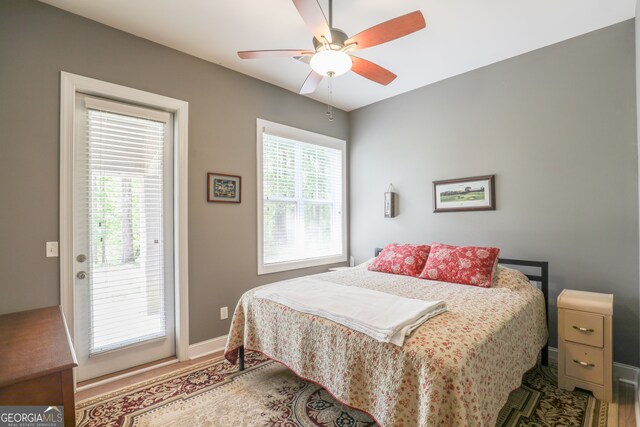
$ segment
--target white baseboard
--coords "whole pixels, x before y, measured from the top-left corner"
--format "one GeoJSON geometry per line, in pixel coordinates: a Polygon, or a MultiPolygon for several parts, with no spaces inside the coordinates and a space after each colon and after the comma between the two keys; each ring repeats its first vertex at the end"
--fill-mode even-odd
{"type": "Polygon", "coordinates": [[[552,364],[556,366],[557,366],[558,354],[558,349],[553,347],[548,347],[548,360],[550,365],[552,364]]]}
{"type": "Polygon", "coordinates": [[[640,427],[640,393],[639,389],[640,381],[640,371],[636,377],[636,384],[634,396],[634,406],[636,425],[638,427],[640,427]]]}
{"type": "Polygon", "coordinates": [[[227,339],[227,335],[203,341],[190,345],[188,350],[189,360],[193,359],[211,354],[216,352],[223,351],[225,347],[227,339]]]}
{"type": "MultiPolygon", "coordinates": [[[[614,380],[619,380],[619,381],[634,385],[636,389],[638,386],[638,378],[640,374],[640,368],[633,366],[615,362],[613,364],[613,374],[614,380]]],[[[558,353],[558,348],[549,347],[548,352],[549,362],[554,362],[557,367],[558,353]]]]}

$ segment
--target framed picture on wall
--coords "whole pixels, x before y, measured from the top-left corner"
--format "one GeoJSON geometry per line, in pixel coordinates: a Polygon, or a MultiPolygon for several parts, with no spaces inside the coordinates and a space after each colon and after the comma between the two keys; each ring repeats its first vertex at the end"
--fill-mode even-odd
{"type": "Polygon", "coordinates": [[[495,175],[487,175],[483,176],[435,181],[433,182],[434,212],[477,211],[482,210],[496,210],[495,193],[495,175]]]}
{"type": "Polygon", "coordinates": [[[207,185],[208,183],[207,198],[207,202],[239,203],[241,202],[241,176],[231,175],[216,173],[207,173],[207,185]]]}

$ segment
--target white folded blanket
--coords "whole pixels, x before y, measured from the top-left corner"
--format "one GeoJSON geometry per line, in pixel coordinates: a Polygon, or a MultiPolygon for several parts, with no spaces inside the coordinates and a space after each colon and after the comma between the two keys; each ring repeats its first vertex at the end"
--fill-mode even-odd
{"type": "Polygon", "coordinates": [[[298,311],[323,317],[368,335],[379,341],[391,343],[399,346],[403,345],[405,337],[428,319],[446,311],[446,304],[442,301],[425,301],[407,298],[373,290],[352,286],[348,286],[308,277],[304,277],[267,286],[256,291],[254,295],[258,298],[267,299],[287,306],[298,311]]]}

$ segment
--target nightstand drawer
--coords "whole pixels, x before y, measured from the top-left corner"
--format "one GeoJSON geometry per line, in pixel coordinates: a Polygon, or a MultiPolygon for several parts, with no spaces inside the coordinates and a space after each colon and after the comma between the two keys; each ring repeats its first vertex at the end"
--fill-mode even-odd
{"type": "Polygon", "coordinates": [[[565,354],[565,367],[567,376],[597,384],[603,384],[604,380],[604,371],[603,367],[604,361],[604,350],[592,347],[567,342],[565,345],[566,356],[565,354]]]}
{"type": "Polygon", "coordinates": [[[564,338],[565,340],[601,348],[603,347],[603,330],[604,316],[601,315],[569,310],[565,310],[564,327],[564,338]]]}

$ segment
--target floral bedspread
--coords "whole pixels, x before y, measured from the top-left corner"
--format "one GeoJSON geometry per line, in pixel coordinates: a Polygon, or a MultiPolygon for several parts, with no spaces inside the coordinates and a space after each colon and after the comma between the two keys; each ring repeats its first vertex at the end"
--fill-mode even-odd
{"type": "Polygon", "coordinates": [[[232,364],[237,361],[239,346],[258,351],[284,364],[301,377],[320,384],[340,401],[370,414],[384,427],[417,426],[495,426],[496,419],[510,392],[520,386],[523,374],[536,364],[537,356],[547,339],[547,330],[543,294],[518,271],[500,267],[493,288],[482,288],[368,271],[366,263],[352,269],[319,274],[316,278],[346,285],[358,286],[416,299],[447,301],[448,311],[429,320],[413,332],[405,341],[403,347],[379,342],[368,336],[323,318],[302,313],[270,301],[253,297],[255,289],[245,293],[236,307],[224,355],[232,364]]]}

